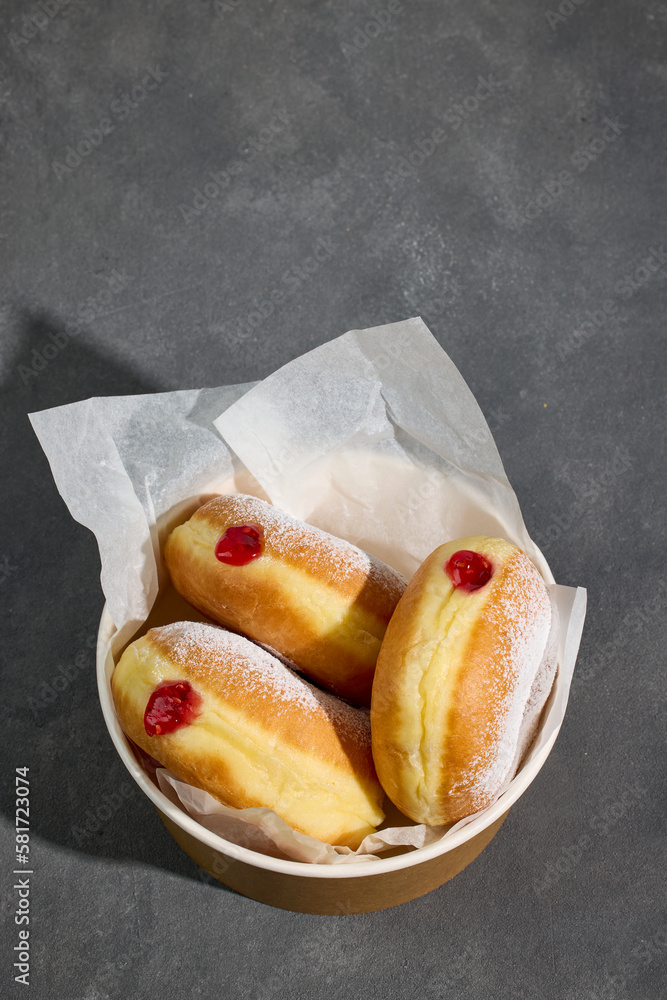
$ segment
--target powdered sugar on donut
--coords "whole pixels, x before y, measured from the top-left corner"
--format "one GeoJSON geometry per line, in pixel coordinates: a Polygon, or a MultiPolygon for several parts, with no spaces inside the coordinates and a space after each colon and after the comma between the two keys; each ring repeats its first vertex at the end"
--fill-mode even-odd
{"type": "Polygon", "coordinates": [[[309,714],[328,719],[341,737],[346,736],[357,743],[370,745],[370,725],[366,715],[332,695],[319,690],[300,677],[264,649],[242,636],[217,626],[197,622],[185,621],[162,626],[148,632],[148,638],[158,643],[174,664],[186,670],[190,662],[197,661],[197,671],[211,690],[225,699],[231,688],[243,687],[253,698],[269,702],[275,715],[297,706],[300,714],[309,714]]]}
{"type": "Polygon", "coordinates": [[[514,760],[508,776],[504,782],[501,791],[508,785],[533,742],[537,733],[540,717],[553,686],[557,668],[560,624],[558,610],[552,595],[548,592],[552,613],[549,633],[540,665],[535,675],[528,701],[525,706],[514,760]]]}
{"type": "Polygon", "coordinates": [[[465,773],[457,783],[451,785],[451,795],[464,794],[471,797],[475,809],[481,808],[509,784],[524,753],[534,727],[551,688],[555,672],[554,613],[551,600],[543,582],[533,565],[523,553],[518,553],[504,579],[496,600],[490,601],[484,615],[500,636],[494,664],[489,670],[487,691],[493,710],[489,725],[488,739],[479,754],[470,760],[465,773]]]}
{"type": "Polygon", "coordinates": [[[267,541],[279,551],[298,553],[298,558],[309,564],[325,578],[329,579],[334,587],[343,585],[351,579],[361,578],[375,582],[397,600],[405,589],[406,581],[400,574],[376,558],[349,542],[290,516],[261,500],[250,495],[236,494],[222,497],[227,508],[237,508],[239,522],[262,524],[267,541]]]}

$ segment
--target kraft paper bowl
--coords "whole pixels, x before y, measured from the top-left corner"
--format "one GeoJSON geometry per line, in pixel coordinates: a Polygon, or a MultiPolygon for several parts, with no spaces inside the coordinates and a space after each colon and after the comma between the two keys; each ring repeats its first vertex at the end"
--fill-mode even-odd
{"type": "MultiPolygon", "coordinates": [[[[381,910],[416,898],[447,882],[473,861],[494,837],[511,807],[534,779],[546,760],[557,735],[557,727],[540,750],[529,753],[520,772],[495,803],[441,842],[372,861],[341,865],[319,865],[274,858],[235,844],[207,830],[161,792],[138,762],[121,728],[115,713],[110,684],[115,662],[111,647],[115,626],[105,607],[101,619],[98,636],[97,671],[99,694],[104,717],[113,742],[127,770],[156,808],[161,819],[178,844],[205,871],[235,891],[266,904],[290,910],[318,914],[347,914],[381,910]]],[[[158,624],[197,616],[168,586],[139,634],[158,624]]],[[[555,697],[562,682],[560,669],[541,721],[543,727],[554,706],[555,697]]]]}

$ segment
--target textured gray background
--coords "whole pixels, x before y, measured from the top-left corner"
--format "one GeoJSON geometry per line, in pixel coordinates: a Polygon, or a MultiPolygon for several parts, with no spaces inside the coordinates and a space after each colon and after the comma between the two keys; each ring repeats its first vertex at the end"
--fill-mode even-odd
{"type": "Polygon", "coordinates": [[[664,621],[663,310],[665,298],[665,2],[563,2],[558,21],[539,0],[432,2],[367,5],[361,0],[108,3],[6,0],[2,15],[2,435],[5,454],[0,579],[4,608],[2,900],[7,927],[0,964],[4,991],[22,995],[12,980],[13,767],[30,766],[33,875],[31,996],[38,998],[317,998],[659,998],[666,968],[664,778],[664,621]],[[66,512],[25,413],[94,395],[143,392],[249,381],[348,330],[420,314],[466,378],[489,421],[530,530],[542,544],[558,581],[588,587],[589,614],[567,719],[546,767],[484,854],[455,880],[420,900],[378,915],[314,917],[273,910],[215,885],[177,848],[115,755],[98,706],[90,650],[103,604],[95,540],[66,512]],[[124,796],[95,831],[89,812],[100,786],[112,779],[124,796]],[[150,69],[163,80],[132,107],[121,103],[150,69]],[[57,167],[87,132],[98,142],[67,172],[57,167]],[[287,293],[272,315],[258,322],[255,311],[276,288],[287,293]],[[318,243],[332,249],[316,270],[299,272],[318,243]],[[221,170],[224,189],[195,196],[221,170]]]}

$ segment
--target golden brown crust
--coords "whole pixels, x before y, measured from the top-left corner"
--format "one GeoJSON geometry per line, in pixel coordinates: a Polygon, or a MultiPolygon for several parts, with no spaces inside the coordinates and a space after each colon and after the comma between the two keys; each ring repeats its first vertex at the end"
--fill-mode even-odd
{"type": "Polygon", "coordinates": [[[163,554],[176,590],[197,609],[218,622],[276,650],[314,680],[340,696],[361,705],[369,702],[375,664],[386,626],[405,587],[405,580],[384,564],[346,542],[288,516],[263,501],[244,495],[220,496],[201,507],[187,523],[176,528],[168,538],[163,554]],[[264,532],[262,556],[243,566],[226,565],[215,558],[215,545],[230,526],[259,523],[264,532]]]}
{"type": "Polygon", "coordinates": [[[474,537],[454,541],[435,550],[424,562],[411,581],[389,625],[377,664],[371,711],[374,757],[378,774],[388,796],[409,818],[432,825],[451,823],[488,805],[509,781],[518,762],[517,752],[548,695],[555,671],[555,652],[551,641],[552,607],[546,588],[533,565],[520,550],[501,539],[474,537]],[[455,589],[443,567],[454,551],[467,548],[487,556],[493,567],[493,576],[485,586],[471,593],[455,589]]]}
{"type": "Polygon", "coordinates": [[[382,821],[382,792],[373,768],[368,721],[364,714],[308,684],[266,652],[242,637],[209,624],[183,622],[154,629],[127,647],[112,676],[112,691],[119,719],[128,737],[182,780],[207,791],[224,804],[237,808],[263,806],[274,809],[291,827],[328,842],[355,847],[382,821]],[[151,693],[162,684],[186,680],[202,699],[200,713],[187,725],[168,734],[149,736],[144,725],[144,715],[151,693]]]}

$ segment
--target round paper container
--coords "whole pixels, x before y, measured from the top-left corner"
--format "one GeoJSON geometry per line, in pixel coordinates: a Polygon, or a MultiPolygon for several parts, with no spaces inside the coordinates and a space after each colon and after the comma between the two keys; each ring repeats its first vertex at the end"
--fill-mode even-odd
{"type": "MultiPolygon", "coordinates": [[[[273,858],[232,843],[207,830],[166,797],[154,784],[138,763],[119,724],[113,704],[110,683],[115,663],[109,646],[115,625],[104,607],[98,635],[97,672],[100,700],[106,724],[115,746],[127,770],[157,809],[161,819],[176,841],[196,863],[214,877],[239,893],[264,903],[289,910],[318,914],[350,914],[385,909],[421,896],[451,879],[475,859],[498,831],[509,809],[531,783],[543,765],[556,739],[557,727],[540,751],[529,753],[523,768],[496,802],[441,842],[391,857],[380,857],[374,861],[337,865],[320,865],[273,858]]],[[[563,682],[559,671],[546,708],[546,716],[553,710],[555,696],[563,682]]]]}

